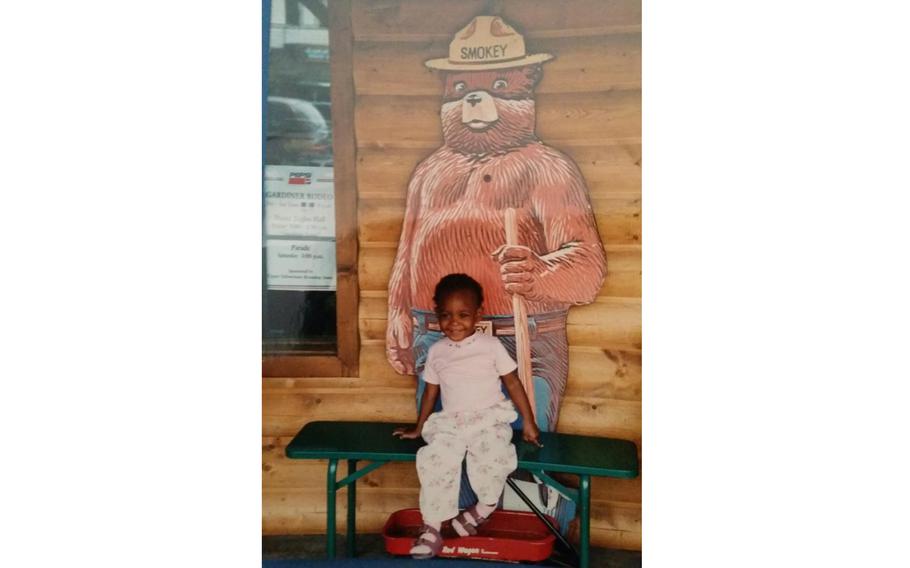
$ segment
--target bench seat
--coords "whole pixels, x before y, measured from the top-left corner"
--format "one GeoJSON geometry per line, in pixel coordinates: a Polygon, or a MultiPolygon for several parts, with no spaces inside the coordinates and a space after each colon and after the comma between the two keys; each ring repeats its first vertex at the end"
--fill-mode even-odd
{"type": "MultiPolygon", "coordinates": [[[[335,493],[342,487],[348,487],[348,530],[347,539],[349,552],[353,557],[355,546],[356,480],[389,461],[414,461],[417,450],[425,444],[422,439],[404,440],[392,435],[394,429],[405,424],[396,423],[340,421],[319,421],[305,424],[285,449],[286,457],[293,459],[327,459],[329,463],[327,478],[327,551],[330,558],[335,556],[335,493]],[[336,482],[337,460],[348,460],[348,476],[336,482]],[[373,462],[358,470],[355,464],[362,460],[373,462]]],[[[523,441],[520,431],[514,431],[513,442],[517,451],[519,468],[530,471],[575,500],[579,507],[581,547],[579,558],[580,568],[587,568],[590,526],[590,477],[635,478],[639,472],[637,449],[632,441],[542,431],[540,438],[543,448],[523,441]],[[579,491],[566,489],[549,477],[548,473],[563,473],[579,475],[579,491]]]]}

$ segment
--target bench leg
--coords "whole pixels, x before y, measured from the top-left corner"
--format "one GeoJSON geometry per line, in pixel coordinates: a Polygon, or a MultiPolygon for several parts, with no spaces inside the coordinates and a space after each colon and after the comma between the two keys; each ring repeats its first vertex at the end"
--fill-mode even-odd
{"type": "Polygon", "coordinates": [[[330,559],[335,558],[335,544],[336,516],[335,518],[336,483],[337,459],[329,459],[327,479],[327,523],[326,527],[327,535],[327,557],[330,559]]]}
{"type": "Polygon", "coordinates": [[[586,475],[580,475],[579,499],[580,517],[580,568],[588,568],[589,563],[590,533],[590,476],[586,475]]]}
{"type": "Polygon", "coordinates": [[[579,557],[577,552],[568,540],[562,535],[557,527],[552,524],[544,514],[524,493],[517,485],[513,479],[507,477],[506,481],[508,485],[521,499],[528,507],[548,529],[555,537],[566,551],[571,554],[574,562],[577,562],[579,557]]]}
{"type": "MultiPolygon", "coordinates": [[[[350,482],[347,486],[347,545],[348,557],[352,558],[356,556],[356,545],[355,541],[356,535],[356,480],[350,482]]],[[[352,460],[348,459],[348,476],[353,475],[356,471],[357,460],[352,460]]]]}

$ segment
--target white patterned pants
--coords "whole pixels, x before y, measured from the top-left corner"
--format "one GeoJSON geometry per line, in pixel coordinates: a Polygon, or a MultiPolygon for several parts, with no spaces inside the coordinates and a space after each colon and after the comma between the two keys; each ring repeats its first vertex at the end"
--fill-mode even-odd
{"type": "Polygon", "coordinates": [[[464,412],[441,411],[431,415],[424,425],[421,436],[429,443],[417,451],[416,464],[421,485],[420,494],[420,509],[425,522],[442,522],[458,515],[458,500],[462,461],[466,455],[467,473],[472,487],[482,504],[494,504],[498,502],[507,478],[517,467],[517,458],[515,449],[511,442],[513,431],[510,424],[518,417],[512,402],[505,400],[483,410],[464,412]]]}

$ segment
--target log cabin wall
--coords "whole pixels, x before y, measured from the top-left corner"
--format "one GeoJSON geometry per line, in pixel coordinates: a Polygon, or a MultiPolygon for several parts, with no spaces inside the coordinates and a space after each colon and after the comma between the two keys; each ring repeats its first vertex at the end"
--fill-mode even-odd
{"type": "MultiPolygon", "coordinates": [[[[545,142],[574,158],[586,180],[608,259],[608,277],[595,303],[569,310],[570,375],[558,426],[560,432],[616,437],[641,442],[641,13],[639,0],[503,0],[351,0],[359,254],[359,376],[263,380],[263,534],[323,533],[325,529],[325,462],[286,460],[283,449],[300,427],[314,419],[412,421],[416,418],[413,377],[397,375],[386,361],[384,348],[387,308],[387,286],[403,220],[407,183],[415,165],[442,143],[439,115],[442,88],[439,79],[422,65],[425,60],[446,55],[453,34],[477,14],[497,14],[524,33],[529,53],[550,52],[557,58],[546,65],[536,96],[538,134],[545,142]]],[[[641,480],[595,479],[592,496],[592,545],[640,550],[641,546],[641,480]]],[[[358,490],[357,531],[377,533],[393,510],[417,506],[418,482],[413,463],[391,463],[364,477],[358,490]]],[[[338,495],[339,531],[345,527],[344,495],[338,495]]]]}

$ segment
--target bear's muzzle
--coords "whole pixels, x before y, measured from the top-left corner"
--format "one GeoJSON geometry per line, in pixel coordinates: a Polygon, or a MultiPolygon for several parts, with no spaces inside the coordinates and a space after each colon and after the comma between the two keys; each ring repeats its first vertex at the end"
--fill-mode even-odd
{"type": "Polygon", "coordinates": [[[494,99],[487,91],[474,91],[465,95],[462,100],[462,123],[474,130],[482,130],[488,127],[499,119],[494,99]]]}

